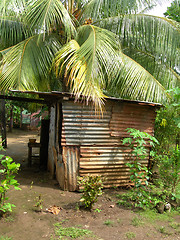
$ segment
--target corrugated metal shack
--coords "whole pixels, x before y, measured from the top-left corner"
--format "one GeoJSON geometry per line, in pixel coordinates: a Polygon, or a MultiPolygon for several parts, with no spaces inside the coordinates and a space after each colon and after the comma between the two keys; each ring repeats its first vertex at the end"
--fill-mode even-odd
{"type": "MultiPolygon", "coordinates": [[[[48,168],[52,176],[55,175],[62,189],[71,191],[75,191],[77,188],[77,176],[84,176],[90,174],[95,175],[97,174],[105,177],[104,187],[121,186],[129,184],[129,179],[130,175],[128,167],[124,164],[129,160],[128,152],[130,151],[128,147],[122,145],[122,139],[128,136],[125,128],[135,128],[153,135],[154,131],[154,121],[156,114],[156,108],[160,106],[159,104],[110,98],[106,99],[105,110],[103,116],[94,111],[93,107],[85,105],[84,102],[74,102],[74,98],[69,94],[63,93],[53,92],[50,94],[40,94],[40,97],[44,97],[46,100],[51,98],[51,106],[49,138],[48,168]]],[[[149,155],[148,157],[141,162],[147,166],[149,162],[149,155]]]]}

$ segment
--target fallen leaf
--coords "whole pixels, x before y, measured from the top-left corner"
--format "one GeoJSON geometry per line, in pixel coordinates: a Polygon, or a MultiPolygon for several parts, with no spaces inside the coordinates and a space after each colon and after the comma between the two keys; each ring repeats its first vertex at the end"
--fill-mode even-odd
{"type": "Polygon", "coordinates": [[[62,208],[58,206],[54,206],[56,205],[52,206],[48,209],[48,213],[49,212],[55,215],[59,214],[60,210],[62,210],[62,208]]]}

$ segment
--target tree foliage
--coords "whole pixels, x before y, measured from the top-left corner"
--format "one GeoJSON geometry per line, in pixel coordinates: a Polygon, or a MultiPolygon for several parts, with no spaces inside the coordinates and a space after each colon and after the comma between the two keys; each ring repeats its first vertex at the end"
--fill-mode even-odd
{"type": "Polygon", "coordinates": [[[96,106],[102,107],[104,97],[113,96],[131,99],[161,102],[165,101],[168,96],[165,90],[177,86],[180,79],[179,75],[180,63],[179,41],[180,31],[179,25],[175,22],[166,18],[156,17],[142,14],[143,10],[150,8],[159,2],[156,0],[120,0],[116,1],[108,0],[71,0],[67,1],[53,0],[5,0],[0,2],[0,46],[1,60],[0,85],[2,90],[13,89],[47,91],[56,90],[71,91],[78,99],[81,95],[85,96],[87,101],[92,100],[96,106]]]}
{"type": "Polygon", "coordinates": [[[163,153],[167,153],[173,147],[177,145],[180,145],[180,88],[176,88],[168,91],[171,95],[171,101],[168,103],[158,111],[157,112],[157,116],[155,122],[155,135],[159,142],[159,147],[158,152],[159,154],[163,153]]]}
{"type": "Polygon", "coordinates": [[[171,6],[167,8],[167,10],[164,14],[165,16],[169,18],[178,22],[180,22],[180,1],[178,0],[174,0],[171,4],[171,6]]]}

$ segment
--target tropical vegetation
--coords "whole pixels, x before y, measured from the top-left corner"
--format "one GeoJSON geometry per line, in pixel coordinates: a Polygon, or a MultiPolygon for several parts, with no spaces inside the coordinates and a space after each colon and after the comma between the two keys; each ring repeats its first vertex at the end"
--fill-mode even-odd
{"type": "Polygon", "coordinates": [[[155,0],[120,0],[116,1],[108,0],[10,0],[4,0],[0,2],[0,40],[1,66],[0,78],[1,90],[13,89],[46,91],[59,90],[68,91],[74,94],[78,99],[81,95],[85,96],[87,101],[93,101],[96,106],[101,106],[105,97],[112,96],[131,99],[160,102],[165,101],[169,95],[165,90],[175,87],[179,84],[180,54],[179,50],[180,44],[179,40],[180,34],[180,29],[178,24],[174,21],[166,18],[151,16],[143,13],[147,9],[151,8],[159,2],[155,0]]]}
{"type": "Polygon", "coordinates": [[[178,0],[174,0],[171,4],[171,6],[167,8],[167,10],[164,14],[165,16],[178,22],[180,22],[180,1],[178,0]]]}

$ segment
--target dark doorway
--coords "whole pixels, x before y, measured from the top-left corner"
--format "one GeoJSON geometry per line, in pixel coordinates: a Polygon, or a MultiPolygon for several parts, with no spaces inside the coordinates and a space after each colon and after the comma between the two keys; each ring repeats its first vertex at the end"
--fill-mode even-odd
{"type": "Polygon", "coordinates": [[[48,151],[49,135],[49,127],[50,121],[46,119],[42,119],[44,120],[41,120],[41,127],[40,142],[41,146],[40,151],[40,168],[45,170],[47,169],[48,155],[48,151]]]}

